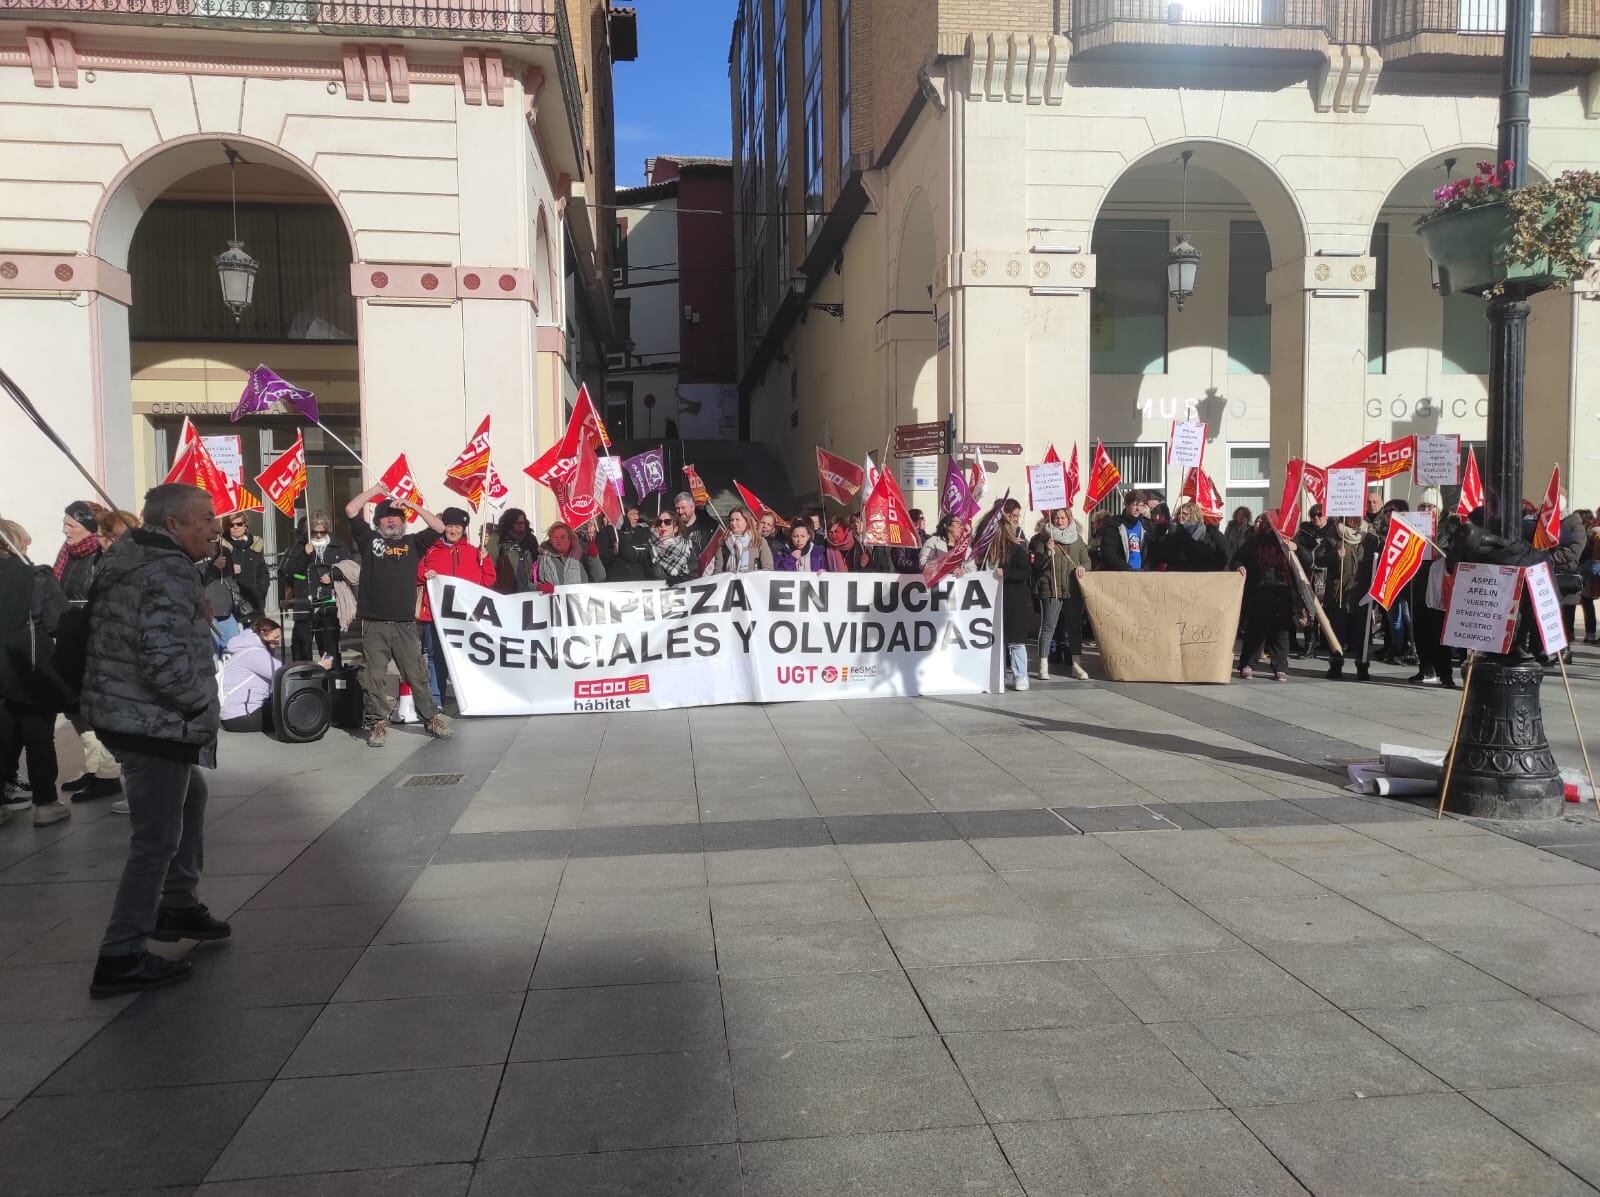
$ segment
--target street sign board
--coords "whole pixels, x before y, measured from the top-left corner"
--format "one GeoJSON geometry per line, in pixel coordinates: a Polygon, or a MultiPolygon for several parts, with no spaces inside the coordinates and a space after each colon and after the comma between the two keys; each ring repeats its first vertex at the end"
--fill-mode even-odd
{"type": "Polygon", "coordinates": [[[894,446],[896,456],[902,457],[945,454],[948,450],[948,426],[944,421],[899,425],[895,427],[894,446]]]}
{"type": "Polygon", "coordinates": [[[974,442],[964,442],[957,446],[959,453],[971,455],[991,455],[998,456],[1021,455],[1024,447],[1020,444],[1008,443],[974,442]]]}

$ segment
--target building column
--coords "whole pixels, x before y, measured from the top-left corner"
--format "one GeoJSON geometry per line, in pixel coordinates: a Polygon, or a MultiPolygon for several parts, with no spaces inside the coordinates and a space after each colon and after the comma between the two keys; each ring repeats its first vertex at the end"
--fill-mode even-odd
{"type": "MultiPolygon", "coordinates": [[[[1375,263],[1369,256],[1352,257],[1310,257],[1293,260],[1269,272],[1266,291],[1272,314],[1271,399],[1271,469],[1275,485],[1282,481],[1289,458],[1298,456],[1322,465],[1361,446],[1367,376],[1367,297],[1375,283],[1375,263]]],[[[1282,490],[1269,492],[1269,505],[1276,505],[1282,490]]]]}

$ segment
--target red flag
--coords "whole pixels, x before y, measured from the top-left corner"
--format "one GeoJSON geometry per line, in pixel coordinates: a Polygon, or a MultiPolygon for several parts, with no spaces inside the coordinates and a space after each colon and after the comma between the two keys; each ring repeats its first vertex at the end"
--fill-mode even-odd
{"type": "Polygon", "coordinates": [[[682,468],[687,480],[692,498],[697,505],[706,506],[710,504],[711,496],[693,464],[685,464],[682,468]]]}
{"type": "Polygon", "coordinates": [[[1330,464],[1327,468],[1331,469],[1369,467],[1376,464],[1379,452],[1383,444],[1382,440],[1375,440],[1365,445],[1360,449],[1330,464]]]}
{"type": "Polygon", "coordinates": [[[484,497],[491,512],[501,510],[510,496],[510,491],[499,474],[491,459],[487,465],[484,484],[484,497]]]}
{"type": "Polygon", "coordinates": [[[699,576],[703,576],[710,570],[716,559],[717,554],[725,539],[726,534],[724,529],[719,527],[698,556],[699,576]]]}
{"type": "Polygon", "coordinates": [[[1075,443],[1072,449],[1071,457],[1065,472],[1066,504],[1069,510],[1074,503],[1080,484],[1080,474],[1078,448],[1075,443]]]}
{"type": "Polygon", "coordinates": [[[1417,572],[1422,561],[1425,539],[1401,521],[1390,517],[1386,539],[1375,565],[1368,594],[1387,611],[1417,572]]]}
{"type": "Polygon", "coordinates": [[[1047,444],[1047,450],[1043,458],[1044,463],[1058,462],[1061,460],[1052,442],[1047,444]]]}
{"type": "Polygon", "coordinates": [[[416,484],[405,454],[401,453],[382,476],[379,481],[394,501],[407,507],[407,522],[413,522],[418,518],[414,509],[424,505],[424,499],[416,484]]]}
{"type": "Polygon", "coordinates": [[[1289,460],[1283,496],[1277,509],[1278,515],[1274,525],[1281,535],[1292,538],[1298,529],[1300,518],[1301,493],[1304,482],[1305,461],[1297,458],[1289,460]]]}
{"type": "Polygon", "coordinates": [[[1101,442],[1097,439],[1084,501],[1084,508],[1086,512],[1091,510],[1108,495],[1121,479],[1120,472],[1112,461],[1101,442]]]}
{"type": "Polygon", "coordinates": [[[191,421],[186,419],[181,433],[179,450],[164,483],[184,483],[205,490],[212,499],[215,513],[219,517],[242,511],[260,511],[265,509],[260,501],[225,475],[217,465],[191,421]]]}
{"type": "Polygon", "coordinates": [[[589,428],[598,438],[601,445],[609,451],[612,443],[602,417],[594,405],[585,384],[582,384],[575,402],[571,422],[589,428]]]}
{"type": "Polygon", "coordinates": [[[739,481],[735,478],[734,486],[742,501],[749,511],[754,520],[759,521],[762,517],[770,515],[776,523],[781,525],[786,523],[776,511],[764,503],[739,481]]]}
{"type": "Polygon", "coordinates": [[[583,442],[593,440],[609,448],[609,439],[603,424],[593,406],[585,385],[581,387],[571,416],[561,438],[523,471],[540,483],[554,490],[557,483],[569,480],[576,471],[583,442]]]}
{"type": "Polygon", "coordinates": [[[1414,470],[1416,439],[1414,434],[1395,441],[1383,443],[1379,449],[1376,461],[1368,466],[1368,482],[1377,482],[1414,470]]]}
{"type": "Polygon", "coordinates": [[[466,446],[447,469],[447,475],[444,484],[446,488],[465,497],[475,512],[484,497],[490,454],[490,417],[485,416],[478,429],[466,446]]]}
{"type": "Polygon", "coordinates": [[[865,473],[860,466],[818,447],[816,451],[817,455],[820,488],[823,496],[846,505],[861,489],[865,480],[865,473]]]}
{"type": "Polygon", "coordinates": [[[922,573],[926,585],[931,587],[944,578],[954,575],[964,565],[970,550],[972,532],[964,520],[960,527],[960,532],[946,552],[931,556],[923,568],[922,573]]]}
{"type": "Polygon", "coordinates": [[[1219,523],[1224,513],[1223,500],[1212,479],[1201,469],[1192,469],[1179,497],[1193,499],[1201,510],[1203,520],[1208,523],[1219,523]]]}
{"type": "Polygon", "coordinates": [[[308,476],[302,436],[298,432],[294,445],[280,456],[255,478],[269,501],[288,518],[293,519],[296,502],[307,488],[308,476]]]}
{"type": "Polygon", "coordinates": [[[920,546],[920,540],[902,495],[890,471],[881,471],[877,483],[863,506],[864,528],[863,540],[867,545],[899,548],[920,546]]]}
{"type": "Polygon", "coordinates": [[[1484,490],[1476,462],[1474,450],[1469,445],[1467,460],[1462,479],[1456,514],[1463,519],[1469,517],[1471,513],[1484,505],[1484,490]]]}
{"type": "Polygon", "coordinates": [[[1310,494],[1314,503],[1320,505],[1326,505],[1328,470],[1315,466],[1307,462],[1302,462],[1302,479],[1304,487],[1310,494]]]}
{"type": "Polygon", "coordinates": [[[1533,548],[1543,551],[1551,549],[1560,544],[1560,526],[1562,519],[1560,500],[1560,476],[1558,465],[1553,472],[1535,521],[1532,539],[1533,548]]]}
{"type": "Polygon", "coordinates": [[[577,529],[603,513],[614,525],[622,520],[621,501],[609,479],[601,471],[595,446],[597,439],[590,429],[581,434],[575,471],[567,478],[551,485],[562,519],[577,529]]]}

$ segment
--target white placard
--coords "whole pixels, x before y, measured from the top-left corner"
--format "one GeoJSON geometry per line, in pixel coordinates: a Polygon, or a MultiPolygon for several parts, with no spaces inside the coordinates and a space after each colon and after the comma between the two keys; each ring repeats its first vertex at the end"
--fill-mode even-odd
{"type": "Polygon", "coordinates": [[[1205,441],[1206,425],[1203,421],[1174,421],[1172,426],[1169,464],[1198,469],[1202,464],[1205,441]]]}
{"type": "Polygon", "coordinates": [[[1422,550],[1421,561],[1428,562],[1434,559],[1435,555],[1432,542],[1437,538],[1437,513],[1433,511],[1417,511],[1393,512],[1393,517],[1425,538],[1422,550]]]}
{"type": "Polygon", "coordinates": [[[625,500],[624,485],[624,470],[621,458],[605,454],[598,459],[598,471],[600,475],[610,481],[617,494],[625,500]]]}
{"type": "Polygon", "coordinates": [[[757,573],[717,575],[671,587],[658,583],[610,583],[559,587],[555,593],[503,595],[451,576],[428,580],[429,599],[462,715],[512,715],[649,710],[717,704],[996,692],[1001,680],[999,581],[987,570],[927,586],[919,575],[757,573]]]}
{"type": "Polygon", "coordinates": [[[1419,435],[1416,439],[1416,456],[1414,462],[1414,478],[1418,486],[1455,486],[1459,484],[1460,455],[1460,437],[1456,434],[1437,434],[1433,435],[1419,435]]]}
{"type": "Polygon", "coordinates": [[[1028,466],[1027,470],[1031,509],[1039,511],[1050,511],[1068,507],[1064,463],[1055,461],[1028,466]]]}
{"type": "Polygon", "coordinates": [[[242,454],[241,437],[237,435],[201,436],[202,441],[220,471],[236,484],[242,484],[242,454]]]}
{"type": "Polygon", "coordinates": [[[1524,579],[1546,655],[1552,655],[1565,649],[1569,643],[1565,631],[1559,592],[1550,564],[1545,561],[1524,569],[1524,579]]]}
{"type": "Polygon", "coordinates": [[[937,455],[924,455],[898,458],[899,483],[903,492],[937,490],[940,485],[940,468],[941,458],[937,455]]]}
{"type": "Polygon", "coordinates": [[[1442,640],[1445,645],[1498,654],[1509,652],[1514,635],[1517,600],[1519,595],[1522,572],[1521,568],[1461,562],[1456,566],[1442,640]]]}
{"type": "Polygon", "coordinates": [[[1324,513],[1328,518],[1361,517],[1364,513],[1364,505],[1366,485],[1366,468],[1334,468],[1327,471],[1327,499],[1324,505],[1324,513]]]}

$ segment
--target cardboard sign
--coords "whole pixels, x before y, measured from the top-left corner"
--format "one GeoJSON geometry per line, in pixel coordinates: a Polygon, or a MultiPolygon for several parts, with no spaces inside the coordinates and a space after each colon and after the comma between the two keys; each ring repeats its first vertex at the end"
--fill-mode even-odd
{"type": "Polygon", "coordinates": [[[1114,681],[1163,681],[1193,683],[1226,683],[1230,681],[1244,579],[1236,572],[1131,572],[1107,571],[1089,573],[1080,581],[1107,677],[1114,681]]]}
{"type": "Polygon", "coordinates": [[[1327,473],[1327,499],[1323,513],[1329,518],[1360,517],[1364,514],[1366,482],[1366,470],[1362,468],[1330,468],[1327,473]]]}
{"type": "Polygon", "coordinates": [[[1442,640],[1445,645],[1496,654],[1508,653],[1514,638],[1517,606],[1522,584],[1522,570],[1516,567],[1461,562],[1456,566],[1442,640]]]}
{"type": "Polygon", "coordinates": [[[242,483],[242,456],[241,437],[237,435],[216,435],[200,437],[221,473],[236,484],[242,483]]]}
{"type": "Polygon", "coordinates": [[[1205,441],[1206,423],[1199,421],[1173,422],[1172,427],[1169,463],[1183,467],[1198,468],[1202,463],[1205,441]]]}
{"type": "Polygon", "coordinates": [[[1057,510],[1068,506],[1064,465],[1059,461],[1027,466],[1031,509],[1040,511],[1057,510]]]}
{"type": "Polygon", "coordinates": [[[1396,511],[1392,516],[1426,539],[1423,543],[1421,561],[1426,562],[1433,560],[1436,555],[1432,544],[1437,538],[1437,513],[1432,511],[1420,511],[1400,512],[1396,511]]]}
{"type": "Polygon", "coordinates": [[[1554,655],[1567,647],[1568,639],[1565,632],[1559,593],[1550,564],[1545,561],[1524,569],[1524,579],[1546,655],[1554,655]]]}
{"type": "Polygon", "coordinates": [[[1418,486],[1454,486],[1459,484],[1460,438],[1457,434],[1418,435],[1416,442],[1416,455],[1414,465],[1414,478],[1418,486]]]}

